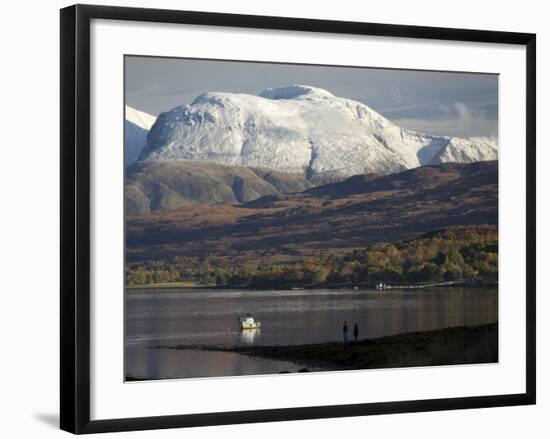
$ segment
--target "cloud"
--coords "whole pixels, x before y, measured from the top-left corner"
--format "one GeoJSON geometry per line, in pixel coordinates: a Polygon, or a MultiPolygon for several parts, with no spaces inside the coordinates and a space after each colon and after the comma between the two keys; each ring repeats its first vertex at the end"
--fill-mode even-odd
{"type": "Polygon", "coordinates": [[[487,136],[498,136],[498,121],[488,116],[487,112],[481,109],[471,107],[460,101],[456,101],[449,105],[439,105],[439,115],[432,118],[416,118],[412,117],[396,119],[392,120],[399,125],[414,130],[431,134],[464,137],[487,136]]]}
{"type": "Polygon", "coordinates": [[[438,100],[434,100],[427,102],[421,102],[417,103],[400,105],[398,106],[380,107],[375,110],[391,118],[391,113],[399,113],[408,112],[414,110],[422,110],[431,109],[438,106],[436,105],[440,102],[438,100]]]}
{"type": "Polygon", "coordinates": [[[362,102],[388,118],[408,128],[435,134],[460,136],[493,135],[497,133],[498,106],[498,79],[496,75],[378,69],[280,64],[236,62],[146,57],[127,57],[125,84],[127,104],[152,114],[158,114],[179,105],[191,103],[195,97],[207,91],[221,91],[256,94],[265,88],[296,83],[307,84],[326,89],[338,96],[362,102]]]}

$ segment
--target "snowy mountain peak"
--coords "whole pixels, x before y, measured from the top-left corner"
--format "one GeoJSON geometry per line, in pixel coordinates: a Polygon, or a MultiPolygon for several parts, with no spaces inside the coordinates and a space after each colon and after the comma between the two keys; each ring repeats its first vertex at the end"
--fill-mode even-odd
{"type": "Polygon", "coordinates": [[[156,117],[152,115],[136,109],[125,104],[125,119],[141,128],[146,130],[150,130],[156,119],[156,117]]]}
{"type": "Polygon", "coordinates": [[[338,97],[325,90],[305,85],[291,85],[282,87],[266,89],[258,95],[212,92],[200,95],[189,105],[180,106],[159,115],[147,138],[140,160],[197,160],[229,165],[269,168],[277,171],[305,173],[311,181],[324,181],[337,180],[357,174],[372,173],[386,174],[427,164],[454,161],[466,162],[497,159],[496,139],[483,138],[463,139],[425,134],[401,128],[360,102],[338,97]]]}
{"type": "Polygon", "coordinates": [[[125,159],[125,166],[128,166],[135,162],[139,158],[146,143],[149,131],[156,119],[156,117],[126,105],[125,108],[125,137],[124,141],[125,159]]]}
{"type": "Polygon", "coordinates": [[[295,84],[293,85],[266,89],[258,95],[261,97],[274,100],[285,99],[294,99],[299,97],[316,98],[334,98],[335,96],[327,90],[306,85],[295,84]]]}

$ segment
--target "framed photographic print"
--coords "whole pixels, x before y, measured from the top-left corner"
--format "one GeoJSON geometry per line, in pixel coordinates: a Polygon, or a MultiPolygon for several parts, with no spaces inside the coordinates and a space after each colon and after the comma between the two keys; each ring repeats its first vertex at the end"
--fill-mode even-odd
{"type": "Polygon", "coordinates": [[[535,34],[193,12],[77,5],[61,11],[61,428],[74,433],[84,433],[535,404],[535,34]]]}

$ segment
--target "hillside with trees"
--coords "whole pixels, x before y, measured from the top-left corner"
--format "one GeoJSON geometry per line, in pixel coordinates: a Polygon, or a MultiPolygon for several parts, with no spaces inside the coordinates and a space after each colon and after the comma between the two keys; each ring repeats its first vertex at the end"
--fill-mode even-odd
{"type": "Polygon", "coordinates": [[[496,282],[498,243],[498,162],[478,162],[469,164],[450,163],[423,167],[385,176],[357,175],[343,181],[288,194],[271,194],[248,202],[189,205],[181,208],[126,216],[126,268],[128,285],[142,285],[155,283],[186,282],[190,285],[242,286],[259,287],[370,284],[377,282],[398,283],[412,283],[468,280],[486,282],[496,282]]]}
{"type": "Polygon", "coordinates": [[[127,286],[135,286],[159,283],[184,282],[199,286],[276,288],[297,287],[350,286],[371,286],[378,282],[390,283],[394,285],[457,281],[473,283],[494,283],[498,281],[498,228],[494,225],[479,225],[447,228],[419,235],[413,238],[390,243],[378,242],[342,255],[329,252],[318,256],[284,262],[262,263],[252,262],[236,266],[223,259],[176,257],[170,261],[153,261],[129,264],[126,271],[127,286]]]}

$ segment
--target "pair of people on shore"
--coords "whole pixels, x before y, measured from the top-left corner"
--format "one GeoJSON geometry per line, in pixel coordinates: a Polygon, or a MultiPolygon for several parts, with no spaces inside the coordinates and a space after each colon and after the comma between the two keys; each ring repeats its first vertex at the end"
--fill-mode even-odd
{"type": "MultiPolygon", "coordinates": [[[[346,343],[348,342],[348,326],[347,321],[344,321],[343,328],[343,342],[346,343]]],[[[358,341],[359,330],[357,322],[356,324],[355,322],[353,331],[354,341],[358,341]]]]}

